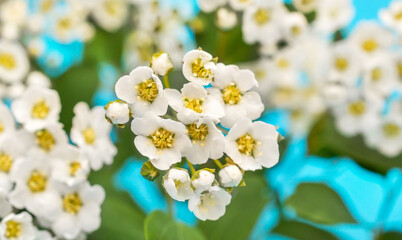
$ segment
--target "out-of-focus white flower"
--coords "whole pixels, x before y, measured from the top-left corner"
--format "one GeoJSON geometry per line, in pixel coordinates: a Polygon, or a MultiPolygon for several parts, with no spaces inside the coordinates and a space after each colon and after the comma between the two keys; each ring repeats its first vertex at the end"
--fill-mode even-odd
{"type": "Polygon", "coordinates": [[[186,148],[183,153],[192,164],[201,164],[206,163],[210,159],[216,159],[222,157],[224,149],[225,141],[222,132],[218,130],[216,126],[212,120],[207,118],[203,118],[195,122],[189,123],[185,123],[187,132],[192,144],[191,147],[186,148]]]}
{"type": "Polygon", "coordinates": [[[388,27],[397,31],[398,31],[400,35],[402,32],[402,1],[394,1],[390,4],[389,8],[380,10],[379,15],[380,18],[383,23],[388,27]]]}
{"type": "Polygon", "coordinates": [[[63,43],[70,43],[76,40],[84,40],[85,36],[82,29],[86,24],[85,16],[75,12],[71,7],[67,6],[64,8],[58,8],[51,13],[52,19],[51,32],[57,40],[63,43]]]}
{"type": "Polygon", "coordinates": [[[87,181],[81,184],[71,188],[66,188],[60,187],[60,192],[61,198],[58,205],[58,212],[60,213],[52,223],[51,229],[54,231],[57,236],[68,239],[75,239],[81,232],[88,233],[93,231],[99,228],[101,221],[100,215],[101,211],[100,206],[104,200],[105,194],[103,188],[98,185],[91,186],[87,181]]]}
{"type": "Polygon", "coordinates": [[[155,73],[156,73],[161,76],[164,76],[170,72],[173,68],[173,64],[168,54],[163,52],[158,52],[160,53],[153,54],[153,55],[151,59],[151,67],[155,73]]]}
{"type": "Polygon", "coordinates": [[[41,72],[37,71],[33,71],[29,73],[27,77],[27,85],[29,86],[33,86],[45,88],[50,88],[51,84],[49,77],[48,77],[44,74],[41,72]]]}
{"type": "Polygon", "coordinates": [[[308,25],[307,21],[304,15],[298,12],[291,12],[286,15],[283,20],[285,35],[290,41],[298,39],[301,37],[306,34],[307,29],[308,25]]]}
{"type": "Polygon", "coordinates": [[[129,13],[129,7],[126,1],[120,0],[99,0],[98,4],[93,4],[92,15],[98,25],[107,31],[111,32],[115,31],[123,25],[127,18],[129,13]]]}
{"type": "Polygon", "coordinates": [[[33,38],[29,40],[28,41],[27,46],[27,50],[30,55],[36,57],[40,56],[44,51],[46,46],[43,40],[44,39],[38,38],[33,38]]]}
{"type": "Polygon", "coordinates": [[[4,40],[0,40],[0,80],[7,83],[13,83],[22,81],[28,72],[30,66],[28,58],[26,53],[22,46],[15,42],[4,40]]]}
{"type": "Polygon", "coordinates": [[[237,23],[237,17],[236,13],[226,8],[221,8],[217,11],[216,20],[216,24],[220,29],[225,30],[229,30],[233,28],[237,23]]]}
{"type": "Polygon", "coordinates": [[[191,183],[195,190],[195,192],[200,194],[201,193],[210,189],[215,181],[215,177],[214,174],[207,170],[203,170],[203,169],[198,171],[192,176],[191,183]]]}
{"type": "Polygon", "coordinates": [[[227,165],[219,171],[220,182],[223,187],[236,187],[239,185],[243,178],[243,174],[239,168],[235,165],[227,165]]]}
{"type": "Polygon", "coordinates": [[[190,178],[188,172],[184,169],[173,168],[168,171],[168,173],[164,176],[163,181],[163,185],[169,195],[174,199],[178,201],[184,201],[189,199],[191,195],[195,194],[194,193],[193,189],[191,187],[191,183],[190,178]]]}
{"type": "MultiPolygon", "coordinates": [[[[12,212],[12,207],[8,200],[7,193],[8,192],[3,191],[0,185],[0,218],[4,218],[5,217],[12,212]]],[[[0,176],[0,180],[2,180],[1,178],[0,176]]]]}
{"type": "Polygon", "coordinates": [[[113,102],[111,102],[105,106],[107,120],[111,123],[113,124],[122,125],[126,124],[130,119],[131,115],[131,112],[127,103],[117,100],[113,102]]]}
{"type": "Polygon", "coordinates": [[[11,23],[3,23],[3,24],[0,28],[0,36],[4,39],[16,41],[20,38],[20,31],[19,27],[15,24],[11,23]]]}
{"type": "Polygon", "coordinates": [[[28,14],[28,4],[26,1],[22,0],[8,0],[1,3],[0,8],[0,18],[1,22],[3,22],[13,24],[20,27],[25,24],[26,18],[28,14]]]}
{"type": "Polygon", "coordinates": [[[304,13],[308,13],[313,11],[316,10],[319,0],[293,0],[293,3],[297,10],[298,10],[304,13]]]}
{"type": "Polygon", "coordinates": [[[203,221],[208,220],[216,220],[223,216],[226,210],[226,206],[230,203],[231,199],[231,195],[223,189],[217,186],[212,186],[209,190],[200,194],[196,194],[192,196],[189,200],[188,205],[190,211],[194,213],[196,217],[203,221]]]}
{"type": "Polygon", "coordinates": [[[0,140],[0,176],[1,180],[0,187],[0,191],[4,191],[7,192],[12,189],[13,184],[10,177],[10,172],[14,171],[15,163],[20,160],[20,158],[24,156],[26,149],[23,143],[19,142],[22,141],[14,134],[9,134],[0,140]]]}
{"type": "Polygon", "coordinates": [[[227,0],[197,0],[198,4],[198,5],[203,12],[207,12],[207,13],[215,11],[218,7],[223,6],[225,3],[226,5],[227,0]]]}
{"type": "Polygon", "coordinates": [[[1,139],[6,136],[13,133],[15,130],[15,122],[13,116],[12,116],[10,111],[6,105],[1,102],[0,103],[0,139],[1,139]]]}
{"type": "Polygon", "coordinates": [[[204,51],[200,50],[192,50],[185,54],[183,60],[183,64],[182,71],[184,76],[188,81],[197,83],[203,85],[207,85],[211,83],[214,76],[212,73],[215,67],[215,63],[213,61],[212,55],[204,51]]]}
{"type": "Polygon", "coordinates": [[[226,66],[220,62],[216,69],[214,82],[212,83],[215,88],[209,90],[210,95],[223,99],[225,115],[220,120],[222,125],[228,128],[232,127],[237,120],[244,117],[247,117],[253,120],[259,117],[263,111],[264,107],[258,93],[254,91],[249,91],[258,84],[254,74],[254,73],[249,70],[240,70],[236,65],[230,65],[226,66]]]}
{"type": "Polygon", "coordinates": [[[1,221],[0,228],[0,236],[5,240],[14,240],[18,239],[25,240],[35,240],[35,229],[32,222],[32,216],[26,212],[22,212],[18,214],[13,213],[7,216],[1,221]]]}
{"type": "Polygon", "coordinates": [[[232,160],[244,170],[250,170],[254,171],[263,167],[269,168],[277,164],[279,159],[278,133],[275,127],[266,123],[258,121],[253,123],[250,119],[244,118],[237,121],[235,125],[231,129],[226,136],[226,142],[225,151],[232,160]]]}
{"type": "Polygon", "coordinates": [[[152,164],[157,168],[161,170],[167,170],[173,164],[181,161],[183,151],[191,145],[190,141],[186,134],[185,126],[182,123],[167,119],[163,119],[148,111],[143,117],[133,119],[131,127],[132,131],[137,135],[134,141],[135,146],[141,154],[149,158],[152,164]]]}
{"type": "Polygon", "coordinates": [[[348,25],[352,19],[354,15],[354,11],[353,4],[350,0],[322,0],[318,1],[317,16],[314,22],[314,26],[318,31],[323,32],[329,34],[334,32],[348,25]]]}
{"type": "Polygon", "coordinates": [[[43,128],[48,125],[57,123],[59,119],[59,115],[61,108],[60,99],[58,93],[54,90],[49,89],[45,88],[35,87],[29,87],[25,92],[20,98],[15,100],[12,104],[12,111],[16,119],[19,123],[23,124],[25,129],[29,131],[34,131],[43,128]]]}
{"type": "Polygon", "coordinates": [[[117,97],[123,100],[129,104],[131,104],[131,108],[133,113],[135,117],[139,117],[143,116],[146,112],[150,111],[157,115],[164,115],[166,112],[168,107],[168,103],[166,95],[161,82],[159,78],[154,74],[152,69],[148,67],[137,67],[127,75],[120,78],[116,84],[115,89],[117,97]]]}
{"type": "Polygon", "coordinates": [[[73,125],[71,131],[71,140],[80,148],[84,155],[89,160],[92,170],[99,170],[104,164],[108,165],[112,163],[113,159],[117,152],[116,148],[111,141],[110,132],[111,134],[111,126],[105,118],[105,110],[101,107],[96,107],[91,110],[85,102],[79,102],[74,108],[75,115],[73,119],[73,125]]]}
{"type": "Polygon", "coordinates": [[[207,91],[203,86],[196,83],[191,82],[184,85],[180,92],[174,89],[166,89],[165,91],[167,95],[169,104],[177,113],[177,118],[185,124],[194,122],[202,117],[206,117],[212,119],[216,121],[220,118],[224,116],[223,102],[221,98],[220,98],[215,95],[208,95],[207,91]]]}
{"type": "Polygon", "coordinates": [[[240,11],[245,9],[251,5],[256,1],[254,0],[229,0],[229,5],[230,3],[231,8],[237,11],[240,11]]]}

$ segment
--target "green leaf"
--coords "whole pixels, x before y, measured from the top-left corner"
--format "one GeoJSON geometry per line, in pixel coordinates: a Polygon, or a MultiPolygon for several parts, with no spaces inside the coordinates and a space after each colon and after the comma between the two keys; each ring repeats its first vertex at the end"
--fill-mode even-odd
{"type": "Polygon", "coordinates": [[[290,220],[284,220],[286,221],[281,221],[272,231],[272,232],[289,237],[300,240],[337,240],[338,238],[331,233],[330,233],[326,231],[315,227],[306,223],[290,220]]]}
{"type": "Polygon", "coordinates": [[[296,189],[293,195],[288,198],[284,204],[294,209],[299,217],[309,220],[316,223],[325,224],[352,223],[357,223],[353,217],[349,212],[339,195],[325,184],[319,183],[301,183],[296,189]]]}
{"type": "Polygon", "coordinates": [[[189,227],[181,223],[175,222],[173,218],[165,213],[161,211],[152,212],[146,219],[144,226],[145,239],[148,240],[190,240],[188,239],[195,240],[205,240],[205,238],[202,234],[198,229],[189,227]]]}
{"type": "Polygon", "coordinates": [[[250,233],[263,209],[269,200],[269,195],[268,197],[269,190],[264,180],[261,172],[254,172],[251,176],[245,176],[246,187],[240,188],[236,188],[232,193],[233,198],[229,206],[227,207],[225,215],[217,221],[211,221],[199,222],[199,227],[204,233],[208,240],[219,240],[223,239],[238,240],[247,239],[250,235],[250,233]]]}
{"type": "Polygon", "coordinates": [[[376,240],[398,240],[402,239],[402,233],[396,232],[385,232],[387,233],[383,233],[377,237],[376,236],[376,240]]]}

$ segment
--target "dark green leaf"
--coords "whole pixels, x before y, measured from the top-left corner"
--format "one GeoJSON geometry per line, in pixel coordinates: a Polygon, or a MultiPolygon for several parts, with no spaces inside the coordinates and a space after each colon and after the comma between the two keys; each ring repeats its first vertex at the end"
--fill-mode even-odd
{"type": "Polygon", "coordinates": [[[398,240],[402,239],[402,233],[396,232],[385,232],[387,233],[383,233],[379,235],[376,239],[377,240],[398,240]]]}
{"type": "Polygon", "coordinates": [[[300,240],[335,240],[339,239],[332,234],[328,232],[308,224],[296,221],[289,220],[287,221],[283,221],[278,224],[272,231],[272,232],[289,237],[300,240]]]}

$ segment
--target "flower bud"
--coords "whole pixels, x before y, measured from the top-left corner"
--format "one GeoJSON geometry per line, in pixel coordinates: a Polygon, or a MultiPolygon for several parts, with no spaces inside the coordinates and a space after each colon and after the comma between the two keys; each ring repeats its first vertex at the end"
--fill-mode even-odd
{"type": "Polygon", "coordinates": [[[173,168],[169,170],[169,171],[164,177],[163,185],[165,188],[168,194],[174,199],[178,201],[184,201],[190,198],[190,196],[194,193],[192,188],[191,187],[191,183],[190,178],[188,172],[184,169],[173,168]]]}
{"type": "Polygon", "coordinates": [[[129,120],[131,116],[130,110],[128,104],[122,101],[118,100],[111,102],[105,106],[106,114],[106,118],[109,122],[113,124],[122,125],[126,124],[129,120]]]}
{"type": "Polygon", "coordinates": [[[236,24],[237,22],[237,18],[236,13],[225,8],[220,8],[217,12],[217,14],[216,23],[219,28],[223,30],[229,30],[233,28],[236,24]]]}
{"type": "Polygon", "coordinates": [[[191,182],[194,188],[197,193],[201,193],[210,189],[215,180],[215,176],[214,175],[210,170],[203,169],[198,171],[193,175],[191,182]]]}
{"type": "Polygon", "coordinates": [[[168,54],[163,52],[153,54],[151,60],[151,67],[155,73],[156,73],[161,76],[167,75],[169,71],[173,69],[173,64],[168,54]]]}
{"type": "Polygon", "coordinates": [[[154,167],[150,161],[147,161],[142,165],[141,170],[140,172],[142,176],[146,179],[150,181],[152,181],[158,177],[160,173],[159,170],[154,167]]]}
{"type": "Polygon", "coordinates": [[[243,177],[243,175],[240,169],[235,165],[228,165],[219,171],[219,173],[220,181],[222,186],[225,187],[237,187],[240,183],[243,177]]]}
{"type": "Polygon", "coordinates": [[[38,71],[34,71],[30,73],[29,74],[27,77],[27,85],[32,86],[37,86],[46,88],[50,88],[51,84],[50,80],[47,76],[42,73],[38,71]]]}

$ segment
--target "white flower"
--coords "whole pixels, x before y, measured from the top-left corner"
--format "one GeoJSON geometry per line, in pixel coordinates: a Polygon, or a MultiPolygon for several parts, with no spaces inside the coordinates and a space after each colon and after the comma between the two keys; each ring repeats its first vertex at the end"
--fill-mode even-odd
{"type": "Polygon", "coordinates": [[[53,158],[51,163],[52,171],[51,175],[53,179],[69,186],[73,186],[81,183],[86,180],[90,170],[89,163],[87,159],[82,156],[82,154],[78,148],[70,145],[62,149],[54,159],[53,158]]]}
{"type": "Polygon", "coordinates": [[[209,94],[223,100],[225,116],[220,119],[222,125],[228,128],[232,127],[237,120],[244,117],[247,117],[253,120],[259,117],[263,111],[264,106],[258,93],[254,91],[250,91],[252,88],[258,85],[258,83],[253,72],[249,70],[240,70],[236,65],[230,65],[226,66],[220,63],[217,67],[215,74],[215,80],[213,83],[214,88],[209,89],[209,94]]]}
{"type": "Polygon", "coordinates": [[[28,72],[30,66],[27,54],[21,45],[15,42],[4,40],[0,40],[0,80],[7,83],[13,83],[22,81],[28,72]]]}
{"type": "Polygon", "coordinates": [[[36,87],[29,87],[25,92],[20,98],[13,101],[11,109],[16,119],[19,123],[23,124],[25,129],[29,131],[34,131],[45,127],[51,124],[57,123],[59,119],[59,115],[61,108],[60,99],[57,91],[51,89],[36,87]]]}
{"type": "Polygon", "coordinates": [[[111,141],[110,133],[112,125],[109,124],[105,118],[105,110],[101,107],[95,107],[91,110],[87,104],[83,102],[79,102],[74,108],[75,115],[73,119],[73,125],[71,131],[71,141],[78,145],[78,146],[90,163],[91,168],[94,170],[99,170],[103,164],[110,165],[113,161],[113,159],[117,152],[116,148],[111,141]]]}
{"type": "Polygon", "coordinates": [[[201,193],[210,189],[215,181],[215,175],[209,171],[207,170],[202,170],[204,169],[197,171],[193,176],[191,180],[191,183],[195,190],[195,192],[200,194],[201,193]]]}
{"type": "Polygon", "coordinates": [[[191,141],[192,145],[186,148],[183,153],[192,164],[202,164],[206,163],[210,159],[217,159],[223,156],[225,141],[224,137],[222,133],[216,126],[211,119],[206,118],[202,118],[196,122],[188,123],[186,125],[187,134],[191,141]]]}
{"type": "MultiPolygon", "coordinates": [[[[3,191],[0,185],[0,218],[4,218],[6,216],[11,213],[12,209],[12,207],[8,200],[7,193],[8,192],[3,191]]],[[[1,178],[0,176],[0,180],[2,180],[1,178]]]]}
{"type": "Polygon", "coordinates": [[[160,52],[153,55],[151,59],[151,67],[155,73],[156,73],[161,76],[164,76],[168,74],[173,68],[173,64],[168,54],[163,52],[160,52]]]}
{"type": "Polygon", "coordinates": [[[198,5],[203,12],[207,12],[207,13],[215,11],[217,8],[223,5],[228,1],[226,0],[197,0],[198,5]]]}
{"type": "Polygon", "coordinates": [[[25,208],[36,216],[52,221],[56,216],[55,215],[59,201],[59,197],[54,182],[51,177],[51,170],[50,163],[51,159],[37,152],[34,154],[30,154],[29,158],[24,159],[15,163],[15,167],[10,174],[11,178],[15,181],[16,185],[14,189],[10,192],[9,197],[10,203],[15,207],[20,209],[25,208]]]}
{"type": "Polygon", "coordinates": [[[229,30],[233,28],[237,23],[237,17],[236,13],[226,8],[220,8],[217,12],[216,20],[216,24],[220,29],[225,30],[229,30]]]}
{"type": "Polygon", "coordinates": [[[13,213],[7,216],[1,221],[0,228],[0,236],[5,240],[35,240],[35,229],[32,222],[32,216],[26,212],[22,212],[18,214],[13,213]]]}
{"type": "Polygon", "coordinates": [[[134,143],[138,151],[143,155],[149,158],[152,164],[157,168],[161,170],[166,170],[173,164],[180,162],[184,150],[190,146],[190,141],[186,134],[185,126],[182,123],[167,119],[162,119],[151,112],[147,112],[144,117],[133,119],[131,127],[132,131],[137,135],[134,140],[134,143]]]}
{"type": "Polygon", "coordinates": [[[38,230],[37,228],[35,236],[36,234],[36,236],[35,240],[55,240],[49,232],[45,230],[38,230]]]}
{"type": "Polygon", "coordinates": [[[72,188],[60,188],[61,196],[58,207],[58,212],[60,212],[57,217],[52,223],[51,229],[54,231],[57,236],[68,239],[75,239],[81,232],[88,233],[92,232],[99,228],[101,221],[100,216],[101,210],[100,206],[104,200],[105,196],[104,189],[98,185],[90,186],[88,182],[85,182],[72,188]]]}
{"type": "Polygon", "coordinates": [[[255,0],[229,0],[229,3],[232,9],[237,10],[235,11],[240,11],[245,9],[254,3],[255,0]]]}
{"type": "Polygon", "coordinates": [[[236,187],[239,185],[243,178],[243,174],[239,168],[235,165],[227,165],[219,171],[219,173],[220,181],[223,187],[236,187]]]}
{"type": "Polygon", "coordinates": [[[191,50],[185,54],[183,60],[183,64],[182,71],[184,76],[188,81],[197,83],[202,85],[206,85],[210,84],[214,77],[212,72],[215,67],[215,63],[213,61],[212,55],[204,51],[200,50],[191,50]]]}
{"type": "Polygon", "coordinates": [[[154,74],[152,69],[148,67],[137,67],[127,75],[120,78],[116,84],[115,89],[117,97],[123,100],[129,104],[131,104],[131,108],[133,113],[135,117],[139,117],[143,116],[146,112],[151,111],[155,114],[160,116],[165,114],[167,110],[168,106],[167,98],[165,93],[161,82],[159,78],[154,74]]]}
{"type": "Polygon", "coordinates": [[[0,102],[0,139],[7,135],[12,134],[15,130],[15,122],[12,115],[7,106],[0,102]]]}
{"type": "Polygon", "coordinates": [[[126,103],[122,101],[117,100],[113,102],[111,102],[105,106],[107,120],[111,123],[114,124],[123,125],[127,123],[130,120],[131,114],[129,107],[126,103]]]}
{"type": "Polygon", "coordinates": [[[84,32],[86,28],[85,16],[76,11],[70,6],[67,6],[63,8],[60,7],[55,10],[51,12],[51,32],[57,40],[63,43],[70,43],[76,40],[80,40],[81,41],[85,39],[85,35],[84,32]]]}
{"type": "Polygon", "coordinates": [[[4,191],[7,192],[12,189],[13,184],[10,177],[10,172],[14,170],[16,162],[22,157],[23,157],[27,150],[19,137],[15,134],[10,134],[1,139],[0,140],[0,191],[4,191]]]}
{"type": "Polygon", "coordinates": [[[190,211],[193,212],[196,217],[203,221],[208,220],[216,220],[223,216],[226,210],[226,206],[230,203],[231,199],[231,195],[223,189],[217,186],[213,186],[206,192],[200,194],[196,194],[192,196],[189,200],[188,205],[190,211]]]}
{"type": "Polygon", "coordinates": [[[24,25],[27,18],[28,12],[28,4],[26,1],[22,0],[10,0],[6,1],[3,1],[0,5],[0,19],[2,23],[10,23],[15,25],[21,27],[24,25]]]}
{"type": "Polygon", "coordinates": [[[250,170],[254,171],[263,167],[269,168],[277,164],[279,157],[278,134],[275,127],[266,123],[258,121],[253,123],[250,119],[244,118],[239,120],[231,129],[226,136],[226,144],[225,151],[232,160],[244,170],[250,170]]]}
{"type": "Polygon", "coordinates": [[[283,19],[283,23],[285,30],[285,36],[292,41],[293,40],[298,39],[304,35],[306,34],[307,30],[308,24],[307,20],[304,15],[298,12],[292,12],[287,14],[285,18],[283,19]]]}
{"type": "Polygon", "coordinates": [[[92,11],[92,15],[94,19],[99,26],[107,31],[113,32],[120,28],[125,22],[129,14],[129,7],[126,1],[120,0],[101,0],[96,4],[94,4],[92,11]]]}
{"type": "Polygon", "coordinates": [[[192,188],[191,189],[191,184],[189,175],[186,169],[171,168],[168,172],[164,177],[163,180],[163,185],[169,195],[174,199],[178,201],[184,201],[189,199],[192,194],[194,194],[194,192],[192,188]]]}
{"type": "Polygon", "coordinates": [[[30,72],[27,77],[27,85],[29,86],[33,86],[45,88],[49,88],[51,87],[51,83],[49,78],[44,74],[38,71],[32,71],[34,72],[30,72]]]}
{"type": "Polygon", "coordinates": [[[186,83],[181,90],[181,93],[175,89],[166,89],[165,91],[167,95],[169,104],[174,110],[178,112],[177,117],[179,120],[186,124],[196,121],[202,117],[207,117],[212,119],[216,121],[220,118],[224,116],[223,102],[222,99],[214,95],[209,95],[206,89],[202,86],[196,83],[186,83]]]}
{"type": "Polygon", "coordinates": [[[319,31],[326,33],[332,33],[348,25],[353,18],[354,14],[354,9],[351,0],[320,0],[319,2],[318,0],[317,16],[314,22],[314,27],[319,31]]]}
{"type": "Polygon", "coordinates": [[[384,9],[380,10],[379,15],[380,18],[383,23],[388,27],[393,29],[397,31],[401,34],[402,32],[402,1],[392,1],[388,9],[384,9]]]}
{"type": "Polygon", "coordinates": [[[308,13],[313,11],[316,10],[317,6],[317,2],[318,4],[319,0],[293,0],[293,3],[297,10],[302,12],[304,13],[308,13]]]}

